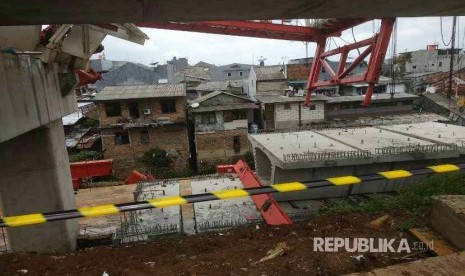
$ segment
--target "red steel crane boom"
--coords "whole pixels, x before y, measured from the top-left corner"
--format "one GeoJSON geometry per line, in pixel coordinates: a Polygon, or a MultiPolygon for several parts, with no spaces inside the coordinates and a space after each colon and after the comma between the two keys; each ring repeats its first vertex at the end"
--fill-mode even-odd
{"type": "Polygon", "coordinates": [[[275,39],[310,42],[316,42],[317,45],[307,84],[307,98],[303,105],[308,106],[310,102],[312,92],[318,88],[324,86],[364,82],[368,83],[367,92],[362,105],[368,106],[375,86],[378,82],[380,76],[382,64],[386,54],[395,19],[391,18],[382,19],[381,28],[373,37],[325,52],[326,43],[328,38],[341,36],[342,32],[369,20],[361,18],[354,18],[350,19],[328,19],[319,21],[318,27],[298,26],[281,23],[275,23],[271,21],[209,21],[187,22],[148,22],[136,24],[141,27],[217,34],[275,39]],[[365,74],[355,76],[351,75],[352,71],[371,53],[365,74]],[[352,50],[357,49],[367,47],[351,64],[347,66],[348,53],[352,50]],[[326,58],[340,54],[337,72],[332,69],[327,62],[326,58]],[[331,80],[319,81],[319,76],[323,66],[330,73],[331,80]]]}

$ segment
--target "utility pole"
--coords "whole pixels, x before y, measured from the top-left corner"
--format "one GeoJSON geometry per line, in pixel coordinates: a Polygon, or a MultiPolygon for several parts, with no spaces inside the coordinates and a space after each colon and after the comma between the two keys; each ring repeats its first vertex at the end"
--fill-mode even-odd
{"type": "Polygon", "coordinates": [[[454,60],[455,44],[455,40],[456,22],[457,18],[455,15],[453,18],[452,30],[450,54],[450,68],[449,75],[448,94],[447,93],[448,97],[450,100],[452,93],[452,83],[454,67],[454,60]]]}

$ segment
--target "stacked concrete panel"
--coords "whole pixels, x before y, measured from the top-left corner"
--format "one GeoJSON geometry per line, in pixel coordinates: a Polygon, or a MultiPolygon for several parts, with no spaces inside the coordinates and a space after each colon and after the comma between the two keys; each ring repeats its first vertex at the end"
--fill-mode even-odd
{"type": "MultiPolygon", "coordinates": [[[[369,174],[387,170],[420,168],[433,164],[451,162],[460,162],[464,160],[465,142],[465,128],[459,126],[435,122],[425,122],[421,123],[383,126],[376,127],[340,128],[300,131],[284,133],[272,133],[249,135],[256,161],[257,173],[264,183],[270,184],[292,181],[307,181],[336,176],[369,174]]],[[[398,190],[407,183],[418,180],[418,176],[409,178],[392,181],[378,181],[352,186],[316,188],[302,192],[281,194],[276,195],[277,200],[308,199],[346,196],[344,195],[382,192],[398,190]]]]}

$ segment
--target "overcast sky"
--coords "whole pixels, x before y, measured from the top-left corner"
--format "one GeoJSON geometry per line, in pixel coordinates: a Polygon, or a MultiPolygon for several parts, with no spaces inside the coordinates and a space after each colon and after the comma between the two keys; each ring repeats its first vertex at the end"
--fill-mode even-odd
{"type": "MultiPolygon", "coordinates": [[[[305,57],[305,44],[300,42],[230,36],[211,34],[141,28],[151,38],[143,46],[108,36],[104,41],[106,59],[131,61],[146,64],[154,62],[164,63],[174,57],[186,57],[191,65],[203,61],[217,65],[222,65],[236,62],[240,63],[257,64],[260,57],[268,58],[265,63],[268,65],[282,63],[292,59],[305,57]]],[[[397,53],[409,50],[425,49],[427,44],[438,43],[440,48],[445,48],[441,36],[440,17],[430,17],[426,18],[398,18],[397,37],[397,53]]],[[[371,21],[354,28],[355,37],[357,41],[371,36],[379,27],[381,21],[371,21]]],[[[463,47],[465,35],[465,17],[460,17],[457,32],[457,47],[463,47]]],[[[451,36],[452,17],[443,17],[443,31],[444,41],[448,43],[451,36]]],[[[327,47],[334,48],[345,44],[340,38],[334,38],[327,47]]],[[[352,33],[350,30],[343,32],[342,39],[353,43],[352,33]]],[[[308,44],[309,56],[313,56],[315,49],[315,43],[308,44]]]]}

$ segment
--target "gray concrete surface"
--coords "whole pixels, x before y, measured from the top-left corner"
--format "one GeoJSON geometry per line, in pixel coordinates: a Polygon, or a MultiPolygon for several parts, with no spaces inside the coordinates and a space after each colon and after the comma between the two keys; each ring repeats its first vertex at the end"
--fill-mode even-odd
{"type": "Polygon", "coordinates": [[[17,56],[9,54],[0,53],[0,125],[2,129],[0,132],[0,143],[41,126],[61,118],[78,110],[77,109],[74,92],[62,97],[59,87],[58,78],[59,68],[57,64],[44,64],[38,59],[31,58],[28,56],[17,56]]]}
{"type": "Polygon", "coordinates": [[[429,219],[430,224],[433,229],[457,248],[461,250],[465,250],[465,196],[461,195],[445,195],[434,197],[429,219]]]}
{"type": "MultiPolygon", "coordinates": [[[[221,229],[228,228],[247,223],[247,217],[254,217],[259,219],[261,216],[250,197],[244,197],[242,198],[194,203],[196,226],[197,232],[207,231],[211,229],[221,229]]],[[[193,194],[197,194],[221,190],[232,189],[240,189],[244,187],[240,179],[236,175],[232,175],[229,177],[219,177],[200,179],[193,179],[191,183],[193,194]]]]}
{"type": "Polygon", "coordinates": [[[21,0],[5,0],[0,3],[0,25],[37,25],[55,23],[114,23],[168,21],[227,20],[235,20],[303,18],[343,18],[352,17],[371,18],[416,16],[463,15],[465,11],[465,4],[453,0],[437,1],[428,0],[380,1],[361,0],[351,1],[327,1],[307,0],[267,1],[263,0],[247,1],[243,0],[233,1],[219,1],[215,0],[195,1],[176,0],[172,1],[155,1],[121,0],[105,1],[99,2],[84,0],[78,5],[70,5],[66,2],[55,0],[41,1],[21,0]]]}
{"type": "MultiPolygon", "coordinates": [[[[61,118],[46,125],[10,140],[6,142],[0,143],[0,199],[4,216],[10,216],[41,212],[49,212],[72,209],[76,208],[66,147],[64,143],[65,140],[61,118]]],[[[8,228],[7,232],[10,249],[14,251],[59,252],[74,250],[78,227],[76,220],[61,221],[31,226],[14,228],[8,228]]]]}

